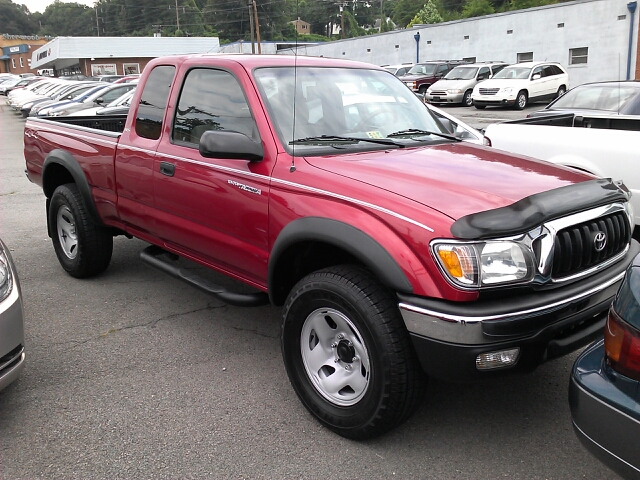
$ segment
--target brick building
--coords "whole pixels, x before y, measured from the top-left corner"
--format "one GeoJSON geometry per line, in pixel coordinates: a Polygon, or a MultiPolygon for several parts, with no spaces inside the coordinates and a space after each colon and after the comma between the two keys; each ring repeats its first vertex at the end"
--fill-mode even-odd
{"type": "Polygon", "coordinates": [[[32,52],[36,49],[49,42],[52,38],[41,37],[34,35],[15,35],[3,34],[0,37],[0,73],[12,73],[16,74],[27,73],[37,73],[31,68],[32,52]]]}

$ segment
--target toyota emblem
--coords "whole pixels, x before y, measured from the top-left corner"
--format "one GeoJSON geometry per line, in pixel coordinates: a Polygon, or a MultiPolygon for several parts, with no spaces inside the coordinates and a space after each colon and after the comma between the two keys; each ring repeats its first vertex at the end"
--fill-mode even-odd
{"type": "Polygon", "coordinates": [[[594,249],[598,252],[602,251],[605,247],[606,246],[607,238],[606,234],[603,232],[599,231],[594,235],[593,239],[594,249]]]}

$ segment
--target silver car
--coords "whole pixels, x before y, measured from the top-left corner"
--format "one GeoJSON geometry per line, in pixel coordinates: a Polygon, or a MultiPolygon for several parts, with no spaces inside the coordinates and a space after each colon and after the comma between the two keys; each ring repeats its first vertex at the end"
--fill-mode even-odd
{"type": "Polygon", "coordinates": [[[486,62],[480,63],[459,65],[450,71],[442,78],[429,87],[425,96],[426,100],[431,103],[445,103],[460,104],[466,106],[472,106],[472,102],[471,95],[474,87],[477,83],[490,78],[509,64],[502,62],[486,62]]]}
{"type": "Polygon", "coordinates": [[[12,382],[17,379],[24,366],[25,357],[24,350],[24,330],[23,321],[24,315],[21,291],[14,263],[6,246],[0,239],[0,391],[12,382]]]}

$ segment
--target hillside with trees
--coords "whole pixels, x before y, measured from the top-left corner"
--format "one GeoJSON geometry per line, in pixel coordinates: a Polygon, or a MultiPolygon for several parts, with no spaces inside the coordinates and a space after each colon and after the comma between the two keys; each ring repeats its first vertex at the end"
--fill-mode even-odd
{"type": "MultiPolygon", "coordinates": [[[[76,3],[64,3],[58,0],[48,6],[43,13],[31,12],[24,6],[8,0],[0,0],[0,33],[28,35],[73,36],[148,36],[158,33],[164,36],[219,36],[222,43],[250,39],[250,10],[247,0],[97,0],[94,8],[76,3]]],[[[419,24],[436,23],[555,3],[562,0],[384,0],[378,1],[352,0],[255,0],[261,38],[266,41],[289,40],[328,40],[366,35],[419,24]],[[291,21],[299,18],[311,24],[311,35],[297,36],[291,21]],[[344,25],[340,35],[332,35],[333,27],[344,25]]]]}

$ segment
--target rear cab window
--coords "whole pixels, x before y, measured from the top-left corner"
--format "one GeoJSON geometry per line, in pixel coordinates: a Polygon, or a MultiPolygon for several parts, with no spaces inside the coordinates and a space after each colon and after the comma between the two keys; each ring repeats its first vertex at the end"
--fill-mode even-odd
{"type": "Polygon", "coordinates": [[[138,106],[135,124],[135,131],[138,136],[153,140],[159,140],[161,133],[163,120],[171,87],[176,70],[175,66],[161,65],[155,67],[148,77],[138,106]]]}

